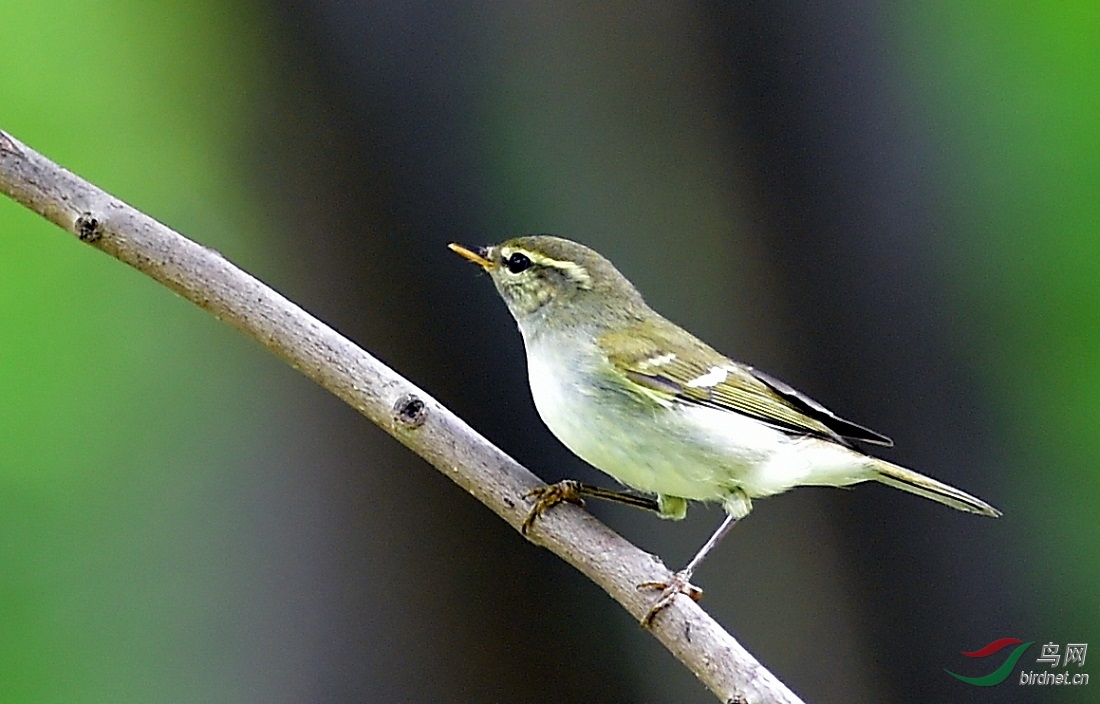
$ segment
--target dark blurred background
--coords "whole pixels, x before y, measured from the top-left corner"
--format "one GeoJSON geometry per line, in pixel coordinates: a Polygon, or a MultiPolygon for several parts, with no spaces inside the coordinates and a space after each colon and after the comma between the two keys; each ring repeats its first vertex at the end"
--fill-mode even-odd
{"type": "MultiPolygon", "coordinates": [[[[1090,687],[969,687],[943,671],[984,676],[1004,660],[961,657],[1002,636],[1036,642],[1016,669],[1040,670],[1038,644],[1099,641],[1100,263],[1100,12],[1095,4],[772,2],[625,3],[251,2],[101,0],[7,4],[0,53],[0,128],[241,265],[408,376],[545,479],[608,480],[563,449],[538,420],[528,394],[520,337],[486,277],[445,250],[449,241],[478,245],[533,231],[569,235],[608,255],[659,310],[730,354],[767,370],[898,443],[883,455],[969,490],[1006,512],[997,522],[968,515],[880,486],[802,490],[761,502],[697,574],[708,611],[809,702],[1086,701],[1090,687]]],[[[0,213],[0,697],[4,702],[712,701],[702,686],[601,591],[548,553],[532,546],[428,465],[254,344],[146,279],[3,199],[0,213]]],[[[680,525],[615,506],[590,508],[639,546],[680,567],[720,521],[722,511],[697,505],[680,525]]]]}

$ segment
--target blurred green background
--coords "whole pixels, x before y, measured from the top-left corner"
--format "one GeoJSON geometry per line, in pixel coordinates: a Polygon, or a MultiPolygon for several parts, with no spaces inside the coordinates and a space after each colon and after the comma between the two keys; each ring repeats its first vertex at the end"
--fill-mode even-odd
{"type": "MultiPolygon", "coordinates": [[[[592,245],[617,263],[655,307],[727,352],[776,374],[850,418],[893,436],[898,446],[885,455],[981,496],[1006,512],[1000,521],[981,520],[875,485],[844,491],[806,488],[760,503],[697,575],[708,610],[807,701],[1086,701],[1091,688],[969,688],[942,670],[982,676],[996,667],[959,656],[1002,636],[1063,644],[1100,642],[1100,498],[1100,81],[1100,7],[1095,3],[602,3],[252,3],[18,0],[5,5],[0,53],[0,129],[251,271],[409,376],[546,479],[603,479],[558,445],[537,419],[527,393],[519,335],[487,281],[444,249],[447,241],[484,244],[529,231],[563,233],[592,245]]],[[[3,198],[0,204],[0,702],[711,701],[710,695],[592,584],[519,537],[435,471],[258,347],[174,295],[3,198]]],[[[685,562],[721,517],[700,506],[680,525],[610,506],[590,507],[615,528],[674,567],[685,562]]],[[[1040,669],[1035,645],[1017,669],[1040,669]]]]}

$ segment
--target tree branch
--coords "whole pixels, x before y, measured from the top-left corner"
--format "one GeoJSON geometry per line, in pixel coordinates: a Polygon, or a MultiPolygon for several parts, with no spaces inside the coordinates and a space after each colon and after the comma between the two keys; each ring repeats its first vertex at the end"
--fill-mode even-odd
{"type": "MultiPolygon", "coordinates": [[[[220,253],[195,243],[52,162],[0,130],[0,191],[92,246],[134,267],[262,344],[312,380],[339,397],[449,477],[518,530],[530,508],[521,495],[542,483],[422,390],[264,284],[227,261],[220,253]]],[[[724,702],[777,702],[793,704],[801,701],[690,599],[679,598],[657,617],[651,630],[654,636],[724,702]]],[[[635,588],[644,581],[667,581],[672,575],[658,559],[638,549],[584,511],[564,504],[539,520],[528,539],[548,549],[585,574],[638,619],[647,612],[653,595],[635,588]]]]}

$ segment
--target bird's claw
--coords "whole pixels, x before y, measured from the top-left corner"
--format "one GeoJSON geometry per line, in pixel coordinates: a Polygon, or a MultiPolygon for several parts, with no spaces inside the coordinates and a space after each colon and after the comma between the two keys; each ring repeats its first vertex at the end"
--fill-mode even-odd
{"type": "Polygon", "coordinates": [[[661,590],[661,594],[656,602],[640,621],[641,625],[646,628],[651,627],[655,616],[670,604],[676,595],[682,594],[698,602],[703,595],[703,591],[690,583],[690,575],[683,572],[674,573],[672,580],[665,582],[644,582],[638,585],[637,589],[652,589],[661,590]]]}
{"type": "Polygon", "coordinates": [[[522,534],[526,535],[536,520],[549,509],[561,503],[567,502],[583,507],[584,503],[579,483],[573,480],[564,480],[553,484],[533,489],[522,495],[524,499],[535,498],[534,504],[523,522],[521,529],[522,534]]]}

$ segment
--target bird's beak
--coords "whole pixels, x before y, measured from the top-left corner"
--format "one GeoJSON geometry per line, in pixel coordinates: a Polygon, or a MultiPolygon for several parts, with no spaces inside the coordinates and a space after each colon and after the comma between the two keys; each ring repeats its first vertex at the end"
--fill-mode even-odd
{"type": "Polygon", "coordinates": [[[495,264],[487,258],[488,252],[486,248],[480,248],[476,252],[456,243],[450,243],[448,246],[452,251],[465,258],[477,264],[487,271],[495,268],[495,264]]]}

